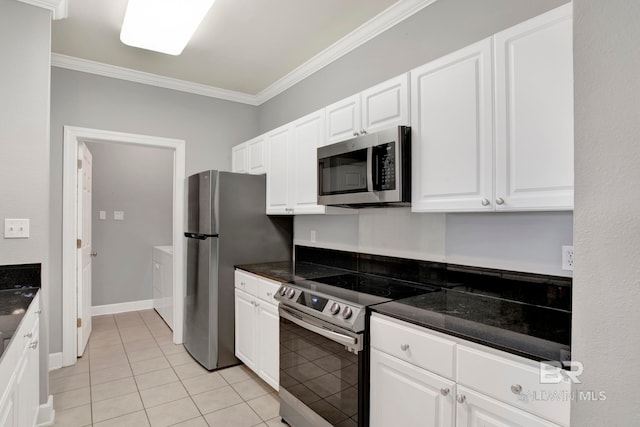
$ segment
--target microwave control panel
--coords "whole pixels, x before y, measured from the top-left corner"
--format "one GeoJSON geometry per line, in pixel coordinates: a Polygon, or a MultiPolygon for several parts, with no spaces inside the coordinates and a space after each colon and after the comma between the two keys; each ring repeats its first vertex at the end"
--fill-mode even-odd
{"type": "Polygon", "coordinates": [[[373,147],[373,165],[375,173],[374,176],[374,191],[396,190],[396,173],[395,166],[396,160],[395,151],[395,142],[390,142],[373,147]]]}

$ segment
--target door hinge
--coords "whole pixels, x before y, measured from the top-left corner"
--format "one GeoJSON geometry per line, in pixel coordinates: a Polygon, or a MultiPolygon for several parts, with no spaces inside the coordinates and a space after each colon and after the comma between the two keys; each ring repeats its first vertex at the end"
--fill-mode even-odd
{"type": "Polygon", "coordinates": [[[77,164],[78,169],[82,169],[82,160],[80,159],[78,159],[77,164]]]}
{"type": "Polygon", "coordinates": [[[82,320],[81,318],[77,318],[77,328],[81,328],[82,326],[82,320]]]}
{"type": "Polygon", "coordinates": [[[78,249],[82,247],[82,243],[81,239],[77,239],[77,247],[78,249]]]}

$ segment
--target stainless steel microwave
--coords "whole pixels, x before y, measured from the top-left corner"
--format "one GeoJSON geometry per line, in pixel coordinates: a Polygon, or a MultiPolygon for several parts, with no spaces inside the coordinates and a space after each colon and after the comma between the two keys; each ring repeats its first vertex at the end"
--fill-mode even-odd
{"type": "Polygon", "coordinates": [[[400,126],[360,136],[349,140],[318,148],[318,204],[354,207],[364,207],[374,205],[397,205],[406,206],[410,205],[411,189],[411,129],[407,126],[400,126]]]}

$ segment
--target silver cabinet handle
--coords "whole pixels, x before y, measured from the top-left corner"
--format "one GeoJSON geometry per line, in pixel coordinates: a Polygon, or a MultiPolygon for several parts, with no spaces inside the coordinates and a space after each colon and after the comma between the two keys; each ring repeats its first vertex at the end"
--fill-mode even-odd
{"type": "Polygon", "coordinates": [[[443,396],[448,396],[450,392],[450,389],[448,388],[441,388],[440,391],[443,396]]]}
{"type": "Polygon", "coordinates": [[[27,338],[31,338],[33,335],[33,333],[31,332],[24,334],[24,337],[27,338]]]}
{"type": "Polygon", "coordinates": [[[359,132],[363,135],[367,133],[365,129],[363,129],[359,132]]]}
{"type": "Polygon", "coordinates": [[[353,135],[354,136],[358,137],[357,136],[359,135],[357,131],[356,133],[354,130],[353,135]]]}
{"type": "Polygon", "coordinates": [[[35,314],[39,314],[38,315],[42,313],[42,311],[43,310],[39,309],[35,311],[35,314]]]}
{"type": "Polygon", "coordinates": [[[92,251],[90,254],[91,257],[97,257],[97,251],[92,251]]]}
{"type": "Polygon", "coordinates": [[[496,204],[499,205],[503,205],[505,201],[504,200],[503,198],[498,197],[496,200],[496,204]]]}
{"type": "Polygon", "coordinates": [[[268,292],[267,295],[268,297],[272,297],[273,295],[273,293],[268,292]]]}
{"type": "Polygon", "coordinates": [[[490,202],[487,198],[483,198],[481,202],[482,206],[487,206],[491,203],[490,202]]]}
{"type": "Polygon", "coordinates": [[[246,286],[246,283],[244,282],[240,282],[240,284],[242,287],[246,286]]]}
{"type": "Polygon", "coordinates": [[[464,395],[458,395],[456,401],[457,399],[457,402],[461,404],[465,402],[466,400],[466,396],[464,395]]]}
{"type": "Polygon", "coordinates": [[[30,348],[33,349],[37,348],[38,344],[38,341],[37,340],[35,341],[30,344],[29,345],[30,348]]]}
{"type": "Polygon", "coordinates": [[[407,351],[410,347],[410,345],[408,344],[401,344],[400,348],[401,348],[402,351],[407,351]]]}
{"type": "Polygon", "coordinates": [[[511,386],[511,389],[512,393],[516,394],[520,394],[522,391],[522,386],[519,384],[515,384],[511,386]]]}

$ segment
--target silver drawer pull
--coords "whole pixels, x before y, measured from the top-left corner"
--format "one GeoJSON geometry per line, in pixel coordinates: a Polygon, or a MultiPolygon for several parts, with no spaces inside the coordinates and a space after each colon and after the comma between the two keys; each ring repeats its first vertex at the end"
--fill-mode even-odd
{"type": "Polygon", "coordinates": [[[450,392],[450,389],[448,388],[444,388],[440,389],[440,391],[443,396],[448,396],[450,392]]]}
{"type": "Polygon", "coordinates": [[[268,297],[272,297],[273,295],[273,293],[268,292],[267,295],[268,297]]]}
{"type": "Polygon", "coordinates": [[[515,394],[520,394],[522,391],[522,386],[519,384],[515,384],[511,386],[511,391],[515,394]]]}
{"type": "Polygon", "coordinates": [[[29,345],[30,348],[33,349],[37,348],[38,344],[38,341],[35,341],[30,344],[29,345]]]}
{"type": "Polygon", "coordinates": [[[401,344],[400,348],[401,348],[402,351],[405,351],[409,350],[410,346],[409,344],[401,344]]]}
{"type": "Polygon", "coordinates": [[[33,335],[33,333],[31,332],[24,334],[24,337],[27,338],[31,338],[33,335]]]}
{"type": "Polygon", "coordinates": [[[457,402],[461,404],[465,402],[466,400],[466,396],[464,395],[458,395],[456,401],[457,399],[457,402]]]}
{"type": "Polygon", "coordinates": [[[41,311],[43,310],[39,309],[35,311],[35,314],[40,314],[43,312],[41,311]]]}

